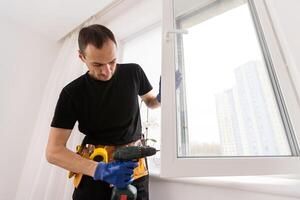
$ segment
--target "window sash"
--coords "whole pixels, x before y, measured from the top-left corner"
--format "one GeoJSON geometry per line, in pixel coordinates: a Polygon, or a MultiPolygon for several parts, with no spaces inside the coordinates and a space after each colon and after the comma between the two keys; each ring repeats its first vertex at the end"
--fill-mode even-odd
{"type": "MultiPolygon", "coordinates": [[[[268,45],[270,54],[266,60],[269,64],[273,64],[282,92],[281,98],[285,100],[286,104],[285,112],[289,114],[291,120],[286,122],[293,129],[289,135],[290,139],[293,143],[292,148],[293,156],[286,157],[282,156],[274,157],[232,157],[178,158],[176,127],[176,103],[175,82],[175,55],[176,51],[175,42],[175,35],[170,33],[174,28],[173,0],[165,0],[163,6],[163,32],[166,37],[163,41],[162,52],[163,53],[162,60],[162,89],[162,113],[161,138],[162,142],[161,147],[161,176],[166,177],[199,176],[249,175],[268,174],[280,174],[299,173],[299,167],[300,167],[298,142],[300,126],[295,122],[299,117],[300,109],[297,103],[297,95],[294,89],[286,67],[280,47],[269,17],[266,11],[267,8],[263,1],[257,0],[249,0],[248,2],[252,9],[253,15],[259,17],[256,25],[260,24],[265,37],[265,41],[259,41],[264,42],[268,45]]],[[[262,49],[265,51],[268,49],[262,49]]]]}

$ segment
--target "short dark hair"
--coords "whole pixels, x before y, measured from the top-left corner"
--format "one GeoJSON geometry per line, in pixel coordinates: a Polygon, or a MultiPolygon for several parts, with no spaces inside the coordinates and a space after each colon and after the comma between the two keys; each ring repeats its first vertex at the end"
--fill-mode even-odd
{"type": "Polygon", "coordinates": [[[83,54],[88,44],[92,44],[94,46],[98,48],[102,48],[103,44],[109,40],[109,39],[115,43],[117,45],[114,35],[111,30],[106,27],[102,25],[96,24],[94,24],[83,28],[80,30],[78,40],[79,49],[83,54]]]}

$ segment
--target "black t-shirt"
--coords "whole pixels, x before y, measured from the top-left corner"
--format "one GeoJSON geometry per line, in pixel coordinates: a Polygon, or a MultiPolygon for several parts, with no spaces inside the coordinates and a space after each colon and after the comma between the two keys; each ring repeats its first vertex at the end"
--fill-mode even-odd
{"type": "Polygon", "coordinates": [[[87,73],[76,79],[63,88],[60,94],[56,107],[53,119],[51,125],[53,127],[69,129],[73,129],[75,122],[78,121],[79,131],[86,135],[85,143],[108,145],[114,145],[125,144],[139,139],[141,135],[141,121],[140,117],[138,97],[147,93],[153,89],[141,67],[136,64],[117,64],[115,73],[110,80],[106,81],[95,80],[87,73]]]}

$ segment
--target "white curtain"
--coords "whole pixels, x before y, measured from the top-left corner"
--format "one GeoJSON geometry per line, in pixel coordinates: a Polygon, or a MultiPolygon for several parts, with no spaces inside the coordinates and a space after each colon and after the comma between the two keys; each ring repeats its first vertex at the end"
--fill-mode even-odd
{"type": "MultiPolygon", "coordinates": [[[[47,142],[50,126],[56,103],[61,89],[67,84],[87,71],[87,69],[78,57],[77,53],[78,47],[77,48],[78,31],[65,38],[48,80],[38,116],[29,148],[22,173],[20,179],[16,194],[16,200],[66,200],[70,200],[73,191],[72,180],[67,178],[67,171],[58,167],[52,165],[47,162],[45,158],[45,149],[47,142]]],[[[83,136],[77,129],[77,123],[68,142],[68,148],[74,150],[76,145],[81,142],[83,136]]]]}

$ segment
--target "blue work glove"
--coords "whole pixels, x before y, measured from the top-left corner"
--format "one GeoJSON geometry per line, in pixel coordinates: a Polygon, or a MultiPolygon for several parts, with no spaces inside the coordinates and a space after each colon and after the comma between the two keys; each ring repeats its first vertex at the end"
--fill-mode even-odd
{"type": "Polygon", "coordinates": [[[161,78],[160,76],[159,87],[159,92],[156,97],[156,98],[159,103],[161,103],[161,78]]]}
{"type": "Polygon", "coordinates": [[[132,175],[133,177],[133,172],[134,168],[138,166],[138,163],[129,161],[130,162],[121,162],[117,161],[119,162],[113,162],[109,163],[99,162],[97,166],[93,177],[95,181],[96,180],[101,180],[111,184],[117,187],[118,188],[124,188],[128,186],[133,180],[132,175]]]}
{"type": "MultiPolygon", "coordinates": [[[[177,90],[181,83],[182,77],[182,76],[179,70],[178,69],[175,73],[175,84],[176,90],[177,90]]],[[[157,101],[161,103],[161,78],[160,76],[159,87],[159,92],[156,97],[157,101]]]]}

